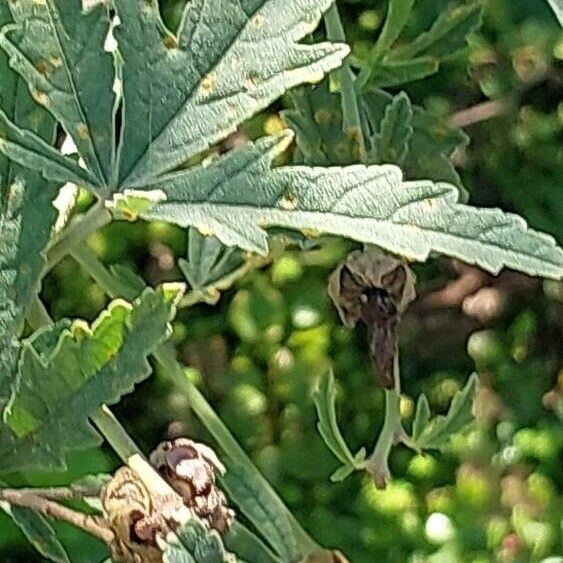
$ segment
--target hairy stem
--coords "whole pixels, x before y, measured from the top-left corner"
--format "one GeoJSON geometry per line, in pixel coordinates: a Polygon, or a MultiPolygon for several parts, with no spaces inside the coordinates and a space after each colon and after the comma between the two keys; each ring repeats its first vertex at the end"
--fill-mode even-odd
{"type": "Polygon", "coordinates": [[[72,525],[77,527],[109,544],[113,541],[114,535],[111,529],[103,519],[97,516],[89,515],[83,513],[69,508],[27,490],[25,491],[14,489],[0,489],[0,501],[4,501],[12,505],[34,510],[50,518],[64,521],[72,525]]]}
{"type": "MultiPolygon", "coordinates": [[[[340,83],[342,105],[343,125],[343,129],[349,139],[357,145],[358,160],[363,161],[365,156],[365,141],[363,137],[363,133],[358,102],[354,87],[354,83],[355,77],[348,63],[345,60],[343,64],[335,73],[340,83]]],[[[346,37],[336,4],[334,2],[326,13],[324,17],[327,34],[327,38],[331,41],[340,42],[346,42],[346,37]]]]}
{"type": "Polygon", "coordinates": [[[65,230],[60,238],[50,249],[47,254],[47,262],[45,272],[47,272],[67,254],[79,245],[91,234],[106,225],[111,221],[111,214],[104,206],[104,202],[100,201],[91,207],[85,214],[71,222],[65,230]]]}

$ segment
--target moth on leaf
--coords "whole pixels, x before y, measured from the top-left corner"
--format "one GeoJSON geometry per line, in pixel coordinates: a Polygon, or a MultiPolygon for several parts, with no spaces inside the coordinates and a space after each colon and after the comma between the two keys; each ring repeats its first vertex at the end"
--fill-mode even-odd
{"type": "Polygon", "coordinates": [[[368,337],[369,353],[375,368],[375,379],[383,388],[390,389],[395,386],[393,370],[398,338],[398,328],[401,316],[409,304],[415,297],[415,276],[409,267],[402,261],[373,246],[368,246],[362,251],[355,251],[349,254],[346,260],[338,266],[329,279],[329,294],[335,305],[344,324],[349,327],[354,327],[359,320],[366,325],[368,337]]]}

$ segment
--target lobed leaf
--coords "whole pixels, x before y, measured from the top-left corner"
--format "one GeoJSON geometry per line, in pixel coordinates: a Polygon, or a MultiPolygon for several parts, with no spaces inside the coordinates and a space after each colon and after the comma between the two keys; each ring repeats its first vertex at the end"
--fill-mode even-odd
{"type": "Polygon", "coordinates": [[[147,357],[166,335],[171,311],[170,299],[161,291],[147,289],[133,305],[116,299],[89,328],[83,321],[75,321],[68,329],[65,323],[51,326],[37,332],[23,344],[17,384],[6,415],[6,423],[0,428],[0,471],[12,471],[31,467],[52,468],[64,467],[64,455],[67,450],[84,449],[97,445],[99,438],[87,418],[104,403],[116,403],[122,395],[131,391],[134,385],[147,377],[150,372],[147,357]]]}
{"type": "Polygon", "coordinates": [[[107,186],[111,180],[113,163],[115,96],[113,92],[115,73],[111,54],[105,51],[104,47],[110,24],[108,8],[106,3],[95,5],[87,12],[83,11],[82,0],[21,0],[12,3],[14,10],[25,12],[27,17],[17,18],[13,25],[5,26],[0,34],[0,44],[10,57],[10,64],[27,82],[34,99],[52,113],[72,138],[87,167],[97,180],[100,186],[107,186]]]}
{"type": "Polygon", "coordinates": [[[451,436],[462,429],[473,420],[472,409],[478,378],[477,374],[473,374],[462,389],[455,394],[445,417],[440,415],[430,419],[428,403],[423,394],[419,400],[413,428],[413,437],[414,445],[421,449],[438,449],[446,445],[451,436]]]}
{"type": "Polygon", "coordinates": [[[427,56],[423,56],[405,60],[384,60],[372,62],[366,72],[360,75],[356,84],[356,88],[359,92],[364,90],[368,87],[375,87],[388,88],[400,86],[407,83],[422,79],[435,73],[438,71],[440,62],[438,58],[427,56]]]}
{"type": "Polygon", "coordinates": [[[187,259],[179,259],[179,267],[193,290],[200,291],[214,287],[214,284],[241,266],[244,262],[242,253],[233,247],[227,247],[214,237],[204,236],[195,229],[191,227],[188,232],[187,259]]]}
{"type": "Polygon", "coordinates": [[[374,162],[379,163],[389,162],[401,165],[406,157],[410,140],[413,134],[413,127],[412,125],[413,113],[409,98],[404,92],[402,92],[394,97],[391,103],[386,107],[384,116],[380,123],[378,132],[373,135],[371,141],[371,155],[374,162]]]}
{"type": "Polygon", "coordinates": [[[348,52],[348,46],[325,43],[306,45],[296,43],[315,28],[322,14],[331,5],[331,0],[197,0],[187,3],[176,38],[168,32],[161,21],[156,2],[132,2],[128,0],[114,0],[121,23],[114,32],[124,61],[123,73],[124,121],[120,165],[120,183],[127,187],[143,186],[163,172],[171,170],[235,130],[239,124],[297,84],[320,79],[324,73],[338,66],[348,52]]]}
{"type": "Polygon", "coordinates": [[[388,9],[384,25],[382,30],[370,54],[371,63],[386,55],[392,46],[399,37],[405,26],[414,4],[415,0],[389,0],[388,9]]]}
{"type": "Polygon", "coordinates": [[[457,6],[453,5],[448,9],[441,12],[439,16],[428,31],[421,34],[411,42],[394,50],[391,56],[395,59],[406,60],[422,56],[436,57],[442,60],[452,57],[461,49],[465,47],[468,34],[475,30],[481,25],[482,13],[482,5],[478,2],[472,2],[466,5],[457,6]]]}
{"type": "Polygon", "coordinates": [[[174,533],[169,534],[166,540],[166,544],[163,549],[163,563],[236,563],[236,558],[225,550],[221,537],[217,531],[208,529],[204,524],[195,518],[190,520],[174,533]]]}
{"type": "Polygon", "coordinates": [[[344,479],[357,468],[359,467],[365,456],[365,451],[362,450],[355,456],[351,453],[340,431],[336,417],[336,410],[335,405],[336,391],[334,377],[331,370],[320,381],[317,389],[313,394],[313,400],[317,411],[318,419],[317,428],[323,439],[328,447],[344,466],[338,469],[331,478],[334,481],[340,481],[344,479]]]}
{"type": "Polygon", "coordinates": [[[520,217],[494,209],[473,208],[459,203],[457,189],[450,185],[425,181],[404,183],[400,169],[392,165],[319,168],[292,166],[271,169],[271,160],[285,149],[291,137],[286,132],[276,137],[265,138],[203,165],[165,177],[149,192],[132,190],[115,196],[113,206],[117,212],[128,214],[129,197],[138,205],[138,201],[146,196],[147,207],[139,215],[150,220],[161,220],[184,226],[196,226],[202,233],[212,234],[224,243],[262,254],[268,251],[266,226],[285,227],[303,231],[333,234],[376,245],[415,260],[426,260],[431,252],[447,254],[497,274],[504,266],[553,279],[563,277],[563,250],[557,247],[553,238],[529,229],[520,217]]]}
{"type": "MultiPolygon", "coordinates": [[[[15,376],[20,347],[18,338],[23,328],[26,309],[37,287],[44,264],[44,250],[56,219],[56,211],[52,204],[58,192],[58,186],[43,180],[40,175],[25,169],[4,157],[0,152],[0,375],[0,411],[6,402],[15,376]]],[[[13,122],[36,132],[38,138],[53,142],[55,124],[50,115],[33,101],[22,79],[8,67],[7,57],[0,51],[0,119],[7,114],[13,122]]],[[[12,22],[12,14],[7,3],[1,2],[0,7],[0,26],[12,22]]],[[[15,16],[21,20],[28,15],[23,8],[11,5],[15,16]]],[[[0,121],[0,146],[6,143],[3,126],[0,121]]]]}

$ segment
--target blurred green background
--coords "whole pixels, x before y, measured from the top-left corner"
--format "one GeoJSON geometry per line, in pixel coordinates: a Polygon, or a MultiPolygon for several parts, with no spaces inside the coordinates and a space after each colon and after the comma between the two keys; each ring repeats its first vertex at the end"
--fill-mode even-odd
{"type": "MultiPolygon", "coordinates": [[[[508,272],[495,279],[450,260],[439,259],[417,268],[419,297],[403,322],[401,351],[404,397],[400,408],[408,427],[416,396],[424,390],[435,412],[443,412],[472,370],[477,370],[482,382],[477,401],[478,420],[465,432],[454,437],[446,453],[421,456],[399,447],[390,462],[394,480],[384,493],[363,476],[354,475],[341,484],[331,484],[328,477],[338,464],[318,436],[311,392],[318,377],[332,365],[339,383],[339,414],[343,431],[353,450],[373,443],[382,420],[383,394],[374,384],[362,334],[342,327],[326,293],[326,277],[351,246],[331,239],[307,252],[288,251],[271,265],[251,274],[224,295],[217,307],[201,305],[181,312],[174,324],[174,338],[193,379],[307,529],[323,544],[341,549],[353,563],[392,562],[563,562],[563,360],[563,285],[508,272]]],[[[563,34],[544,0],[486,0],[484,27],[472,36],[467,51],[441,67],[439,74],[408,86],[412,101],[445,118],[474,121],[464,126],[472,142],[454,157],[473,204],[498,205],[525,215],[533,227],[547,231],[563,243],[563,34]],[[484,120],[483,106],[493,113],[484,120]]],[[[180,230],[163,224],[115,223],[90,238],[89,244],[106,264],[127,263],[151,283],[181,279],[176,258],[185,256],[186,234],[180,230]]],[[[133,436],[147,452],[163,437],[185,434],[206,440],[183,395],[170,387],[156,374],[115,409],[133,436]]],[[[43,296],[54,317],[79,316],[91,320],[107,302],[103,292],[68,258],[45,279],[43,296]]],[[[338,2],[355,56],[364,57],[383,23],[386,1],[350,0],[338,2]]],[[[47,476],[37,473],[14,476],[11,481],[33,484],[65,483],[85,473],[111,471],[119,462],[108,449],[72,455],[67,473],[47,476]]],[[[7,517],[0,515],[0,562],[41,561],[7,517]]],[[[104,558],[102,545],[65,525],[57,527],[75,563],[97,562],[104,558]]],[[[282,101],[251,121],[239,135],[254,137],[280,129],[282,101]]],[[[447,3],[440,0],[418,0],[407,31],[414,34],[427,26],[447,3]]],[[[162,7],[167,22],[173,28],[183,4],[180,0],[164,0],[162,7]]],[[[89,205],[82,195],[78,205],[89,205]]]]}

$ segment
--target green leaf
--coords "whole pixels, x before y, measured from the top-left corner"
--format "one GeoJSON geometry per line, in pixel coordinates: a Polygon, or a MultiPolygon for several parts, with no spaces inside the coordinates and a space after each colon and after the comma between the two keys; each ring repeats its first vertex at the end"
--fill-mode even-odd
{"type": "Polygon", "coordinates": [[[82,8],[82,0],[21,0],[12,3],[13,9],[32,13],[33,16],[16,18],[15,24],[4,27],[0,36],[0,44],[10,56],[10,65],[27,80],[33,98],[52,113],[72,138],[82,158],[101,186],[107,186],[111,179],[113,163],[115,95],[112,90],[115,76],[112,54],[103,51],[110,24],[108,8],[106,3],[96,5],[86,13],[82,8]]]}
{"type": "Polygon", "coordinates": [[[275,555],[259,538],[246,527],[236,520],[232,524],[231,528],[223,538],[226,548],[237,555],[237,558],[243,560],[247,563],[282,563],[282,560],[275,555]]]}
{"type": "Polygon", "coordinates": [[[66,553],[64,548],[58,539],[55,532],[47,519],[40,514],[30,509],[12,506],[5,502],[0,502],[0,507],[11,517],[14,522],[21,530],[28,540],[43,557],[56,563],[70,563],[70,559],[66,553]]]}
{"type": "Polygon", "coordinates": [[[286,510],[278,497],[273,497],[269,491],[264,491],[265,486],[269,488],[268,484],[263,481],[263,477],[257,473],[255,469],[249,470],[236,458],[222,458],[228,470],[221,480],[222,487],[227,491],[229,497],[236,501],[240,510],[244,515],[260,532],[278,555],[282,561],[297,561],[301,556],[291,522],[286,516],[286,510]]]}
{"type": "Polygon", "coordinates": [[[225,246],[215,237],[201,235],[196,229],[190,228],[188,232],[187,259],[179,259],[179,266],[193,290],[200,291],[214,287],[217,282],[234,271],[244,263],[242,253],[235,248],[225,246]]]}
{"type": "Polygon", "coordinates": [[[563,27],[563,0],[547,0],[555,15],[560,25],[563,27]]]}
{"type": "MultiPolygon", "coordinates": [[[[0,154],[0,370],[0,411],[9,396],[9,389],[15,377],[20,346],[18,339],[22,329],[26,310],[31,298],[36,290],[44,264],[43,251],[48,242],[56,217],[56,211],[52,204],[58,192],[58,186],[46,182],[37,174],[23,169],[0,154]]],[[[7,58],[0,49],[0,110],[9,115],[11,120],[36,132],[40,138],[52,143],[55,130],[54,119],[33,101],[22,79],[8,67],[7,58]]],[[[12,21],[12,16],[5,1],[0,6],[0,26],[12,21]]],[[[0,139],[3,129],[0,123],[0,139]]]]}
{"type": "Polygon", "coordinates": [[[163,549],[163,563],[236,563],[236,558],[225,550],[221,537],[218,532],[214,530],[210,530],[197,519],[192,519],[182,526],[177,532],[169,534],[166,540],[166,544],[163,549]]]}
{"type": "Polygon", "coordinates": [[[378,132],[374,134],[371,140],[371,150],[374,157],[374,162],[382,163],[387,162],[393,163],[401,165],[407,155],[409,142],[413,133],[412,121],[413,113],[409,98],[403,91],[394,97],[392,101],[386,108],[384,118],[381,120],[378,132]]]}
{"type": "Polygon", "coordinates": [[[39,172],[45,179],[61,182],[70,182],[92,188],[96,191],[95,187],[97,182],[88,171],[83,169],[72,159],[64,156],[57,150],[27,129],[20,128],[8,118],[4,113],[0,111],[0,152],[27,169],[39,172]]]}
{"type": "Polygon", "coordinates": [[[298,40],[314,30],[323,12],[331,4],[331,0],[254,0],[248,3],[237,0],[197,0],[187,3],[176,38],[166,31],[160,19],[157,2],[132,2],[128,0],[114,0],[121,23],[115,33],[123,60],[124,125],[120,167],[120,178],[127,187],[144,185],[161,173],[171,169],[233,132],[240,123],[269,104],[290,88],[301,83],[319,80],[325,72],[338,66],[348,52],[348,46],[325,43],[311,45],[297,44],[298,40]],[[139,95],[139,86],[150,83],[150,95],[139,95]]]}
{"type": "Polygon", "coordinates": [[[416,442],[420,436],[423,430],[427,427],[430,420],[430,409],[429,405],[428,400],[424,394],[421,394],[418,399],[417,404],[413,425],[412,436],[414,441],[416,442]]]}
{"type": "Polygon", "coordinates": [[[331,370],[320,381],[317,389],[313,394],[313,398],[319,420],[317,424],[318,430],[326,444],[336,457],[340,460],[344,467],[338,469],[330,478],[334,481],[339,481],[345,478],[356,469],[361,467],[361,464],[365,458],[365,450],[361,450],[354,456],[350,451],[341,433],[337,423],[335,403],[336,392],[334,376],[331,370]]]}
{"type": "Polygon", "coordinates": [[[438,58],[442,60],[452,57],[461,49],[465,47],[467,35],[476,29],[481,25],[482,9],[480,2],[473,2],[467,5],[453,6],[442,12],[427,32],[421,34],[411,42],[394,50],[392,54],[392,58],[407,60],[417,57],[426,56],[438,58]]]}
{"type": "MultiPolygon", "coordinates": [[[[419,107],[413,105],[413,134],[410,140],[408,152],[402,165],[403,172],[407,178],[427,178],[437,181],[442,181],[454,184],[460,188],[462,197],[465,191],[460,179],[449,157],[456,147],[465,146],[468,142],[468,138],[461,129],[453,127],[419,107]]],[[[372,88],[362,96],[361,101],[371,131],[377,132],[388,108],[394,97],[380,89],[372,88]]]]}
{"type": "MultiPolygon", "coordinates": [[[[549,236],[529,229],[520,217],[494,209],[479,209],[460,204],[458,192],[453,186],[426,181],[404,182],[400,168],[391,165],[318,168],[290,166],[271,169],[272,159],[284,150],[291,138],[286,134],[265,138],[204,165],[163,178],[148,195],[155,203],[140,216],[150,220],[161,220],[184,226],[194,226],[204,233],[213,234],[224,243],[262,254],[268,252],[266,226],[286,227],[308,232],[333,234],[376,245],[415,260],[426,260],[431,252],[446,254],[497,273],[505,266],[532,274],[555,278],[563,277],[563,252],[549,236]]],[[[115,196],[114,206],[126,211],[129,197],[142,198],[144,192],[132,190],[115,196]]]]}
{"type": "Polygon", "coordinates": [[[446,445],[451,436],[462,429],[473,420],[472,409],[478,378],[477,374],[473,374],[469,379],[463,389],[457,392],[453,398],[449,410],[445,416],[440,415],[429,420],[429,408],[424,396],[419,399],[413,430],[413,436],[414,444],[421,449],[439,449],[446,445]]]}
{"type": "Polygon", "coordinates": [[[83,321],[75,321],[68,330],[62,325],[51,326],[39,331],[24,343],[20,361],[17,386],[6,414],[6,424],[0,429],[0,471],[13,471],[31,467],[52,468],[64,467],[64,455],[67,450],[85,449],[99,444],[99,437],[87,419],[103,403],[114,404],[124,394],[130,392],[135,384],[146,378],[151,370],[146,358],[167,334],[171,308],[170,300],[161,292],[147,289],[133,305],[116,299],[89,328],[83,321]],[[48,347],[54,335],[56,331],[56,345],[48,347]]]}
{"type": "Polygon", "coordinates": [[[439,65],[439,59],[428,56],[423,56],[407,60],[403,59],[399,60],[383,60],[370,63],[368,70],[360,75],[355,86],[358,92],[364,90],[367,86],[378,87],[395,87],[424,78],[433,74],[438,71],[439,65]]]}
{"type": "Polygon", "coordinates": [[[387,14],[384,26],[370,54],[370,61],[374,62],[387,54],[391,47],[399,37],[406,24],[415,0],[390,0],[387,14]]]}

